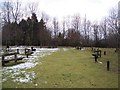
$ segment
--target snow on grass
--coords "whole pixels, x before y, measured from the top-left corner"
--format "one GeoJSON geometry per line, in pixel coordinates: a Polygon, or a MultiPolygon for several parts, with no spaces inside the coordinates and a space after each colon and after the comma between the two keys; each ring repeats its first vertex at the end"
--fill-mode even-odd
{"type": "Polygon", "coordinates": [[[98,61],[98,63],[102,64],[102,62],[98,61]]]}
{"type": "MultiPolygon", "coordinates": [[[[23,83],[32,82],[32,79],[36,78],[35,77],[35,72],[31,71],[33,72],[26,72],[27,69],[32,68],[36,66],[38,64],[43,64],[40,62],[38,63],[38,60],[41,60],[39,59],[47,55],[50,55],[54,52],[58,51],[60,49],[56,48],[51,49],[45,48],[36,48],[36,51],[31,55],[27,58],[22,59],[26,61],[27,62],[16,65],[8,67],[3,67],[2,72],[3,76],[4,76],[2,80],[2,82],[8,81],[7,80],[8,78],[12,78],[15,83],[16,81],[19,82],[23,83]]],[[[22,53],[24,53],[24,49],[27,48],[22,46],[20,47],[14,47],[10,49],[13,50],[19,49],[21,52],[22,53]]],[[[23,55],[18,55],[18,57],[20,57],[23,55]]],[[[10,56],[9,58],[11,58],[10,56]]],[[[7,58],[8,60],[8,57],[7,58]]]]}
{"type": "Polygon", "coordinates": [[[28,69],[33,67],[37,65],[37,63],[34,63],[26,62],[21,64],[20,64],[10,67],[7,68],[12,69],[19,69],[17,68],[22,69],[26,69],[24,68],[28,69]]]}
{"type": "Polygon", "coordinates": [[[69,50],[67,48],[63,48],[64,52],[65,51],[69,50]]]}
{"type": "MultiPolygon", "coordinates": [[[[15,82],[19,82],[23,83],[32,82],[32,79],[36,78],[35,77],[35,72],[34,71],[30,71],[32,72],[24,73],[24,77],[20,76],[20,73],[18,77],[14,77],[14,76],[11,78],[16,78],[12,80],[15,82]]],[[[12,74],[15,75],[17,74],[12,74]]]]}

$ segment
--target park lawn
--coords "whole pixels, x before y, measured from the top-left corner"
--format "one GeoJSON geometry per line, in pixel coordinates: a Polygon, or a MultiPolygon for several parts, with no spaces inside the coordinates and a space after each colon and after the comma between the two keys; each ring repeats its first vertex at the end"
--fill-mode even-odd
{"type": "Polygon", "coordinates": [[[102,53],[102,57],[97,60],[102,61],[102,64],[94,62],[94,57],[92,57],[92,53],[90,48],[86,48],[85,50],[77,50],[73,48],[65,48],[69,50],[66,51],[62,48],[60,48],[60,50],[56,52],[51,55],[40,58],[39,62],[43,63],[41,64],[39,64],[33,68],[26,70],[29,71],[33,71],[36,73],[35,78],[32,82],[26,83],[13,82],[11,78],[2,84],[3,88],[118,88],[118,57],[117,53],[114,52],[114,49],[107,49],[103,48],[102,51],[107,50],[107,56],[103,55],[103,51],[102,53]],[[106,61],[109,60],[110,62],[110,71],[107,71],[106,68],[106,61]]]}

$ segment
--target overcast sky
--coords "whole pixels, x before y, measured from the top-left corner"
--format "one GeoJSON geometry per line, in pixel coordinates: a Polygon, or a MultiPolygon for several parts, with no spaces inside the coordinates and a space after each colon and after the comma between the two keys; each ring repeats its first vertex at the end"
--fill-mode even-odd
{"type": "Polygon", "coordinates": [[[84,17],[86,13],[87,18],[91,20],[92,21],[99,20],[105,16],[108,15],[109,11],[112,7],[117,7],[118,3],[119,0],[18,0],[25,3],[28,2],[35,2],[39,3],[38,8],[39,11],[43,11],[45,12],[52,17],[56,17],[61,20],[63,19],[63,17],[76,14],[77,13],[79,13],[81,17],[84,17]]]}
{"type": "MultiPolygon", "coordinates": [[[[117,7],[118,3],[119,0],[29,0],[29,1],[34,2],[32,1],[37,2],[39,2],[39,6],[38,8],[42,11],[44,11],[51,16],[56,17],[59,19],[61,19],[65,16],[72,15],[76,13],[78,13],[82,16],[80,17],[84,17],[86,13],[88,19],[90,19],[92,21],[96,20],[100,20],[103,17],[107,15],[108,15],[109,11],[112,7],[117,7]]],[[[23,0],[25,3],[25,1],[27,2],[28,0],[23,0]]]]}

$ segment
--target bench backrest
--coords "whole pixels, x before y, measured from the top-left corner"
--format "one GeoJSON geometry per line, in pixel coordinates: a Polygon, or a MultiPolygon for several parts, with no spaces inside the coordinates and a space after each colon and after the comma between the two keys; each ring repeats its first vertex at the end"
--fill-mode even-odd
{"type": "Polygon", "coordinates": [[[1,56],[6,56],[17,55],[19,53],[6,53],[8,54],[4,54],[1,56]]]}

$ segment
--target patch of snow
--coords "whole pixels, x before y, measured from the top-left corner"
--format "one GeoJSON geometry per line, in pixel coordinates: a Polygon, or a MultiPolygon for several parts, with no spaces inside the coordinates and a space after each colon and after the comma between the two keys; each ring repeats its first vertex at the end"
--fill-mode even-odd
{"type": "Polygon", "coordinates": [[[63,48],[64,52],[65,51],[69,50],[67,48],[63,48]]]}
{"type": "MultiPolygon", "coordinates": [[[[34,48],[37,50],[31,55],[27,57],[29,58],[26,58],[22,59],[26,61],[27,62],[16,65],[8,67],[3,67],[2,72],[2,74],[6,76],[6,77],[3,78],[2,82],[4,82],[8,79],[6,78],[12,78],[13,80],[14,81],[27,83],[28,82],[32,82],[32,79],[35,78],[35,73],[33,72],[26,72],[26,69],[32,68],[36,66],[38,64],[43,64],[40,62],[38,63],[38,60],[41,60],[38,58],[41,58],[47,55],[50,55],[54,52],[58,51],[60,49],[56,48],[51,49],[45,48],[34,48]],[[19,76],[22,75],[21,74],[25,76],[23,77],[19,76]]],[[[11,50],[14,50],[19,49],[20,53],[20,54],[23,53],[24,53],[24,48],[27,48],[23,46],[19,46],[21,47],[11,47],[11,50]]],[[[7,59],[13,58],[13,56],[9,56],[11,57],[7,57],[7,59]]],[[[22,55],[18,55],[16,56],[18,57],[22,57],[22,55]]]]}
{"type": "Polygon", "coordinates": [[[7,67],[10,69],[19,69],[17,68],[21,69],[25,69],[24,68],[28,69],[32,67],[33,67],[39,63],[35,63],[25,62],[26,63],[22,63],[11,67],[7,67]]]}
{"type": "Polygon", "coordinates": [[[102,64],[103,63],[99,61],[98,63],[102,64]]]}
{"type": "Polygon", "coordinates": [[[85,50],[85,48],[80,49],[83,50],[85,50]]]}
{"type": "Polygon", "coordinates": [[[2,79],[2,82],[8,81],[6,79],[2,79]]]}
{"type": "Polygon", "coordinates": [[[36,87],[38,84],[35,84],[36,87]]]}

